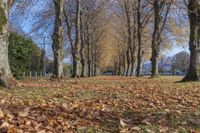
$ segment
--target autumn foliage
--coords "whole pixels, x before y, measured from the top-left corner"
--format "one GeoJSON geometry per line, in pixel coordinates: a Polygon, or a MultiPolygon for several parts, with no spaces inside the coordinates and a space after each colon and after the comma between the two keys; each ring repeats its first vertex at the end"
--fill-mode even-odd
{"type": "Polygon", "coordinates": [[[199,120],[200,116],[199,109],[200,85],[193,83],[184,84],[176,83],[175,82],[181,79],[177,77],[165,77],[154,80],[147,78],[141,78],[107,77],[98,77],[94,78],[89,78],[74,80],[69,79],[61,81],[60,83],[56,81],[52,82],[43,79],[29,80],[24,80],[13,90],[0,90],[0,100],[0,130],[3,132],[17,133],[18,132],[37,132],[42,133],[49,132],[80,133],[84,132],[89,133],[100,132],[113,133],[120,132],[124,133],[145,132],[173,132],[177,131],[199,132],[200,130],[199,120]]]}

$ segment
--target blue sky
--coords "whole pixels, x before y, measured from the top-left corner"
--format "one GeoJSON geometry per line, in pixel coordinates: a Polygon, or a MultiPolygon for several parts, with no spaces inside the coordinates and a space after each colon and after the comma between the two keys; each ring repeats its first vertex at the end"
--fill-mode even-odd
{"type": "Polygon", "coordinates": [[[180,46],[175,45],[171,48],[173,49],[163,51],[163,53],[167,56],[172,56],[180,52],[185,51],[189,53],[189,49],[188,45],[180,46]]]}

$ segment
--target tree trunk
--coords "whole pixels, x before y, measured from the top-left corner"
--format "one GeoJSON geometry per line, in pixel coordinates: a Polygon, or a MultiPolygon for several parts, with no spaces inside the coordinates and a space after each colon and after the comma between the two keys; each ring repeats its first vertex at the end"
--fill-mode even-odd
{"type": "Polygon", "coordinates": [[[73,63],[73,69],[72,76],[70,77],[74,78],[78,78],[79,77],[78,72],[78,64],[77,57],[75,53],[77,52],[74,50],[76,52],[72,53],[73,63]]]}
{"type": "Polygon", "coordinates": [[[136,45],[135,40],[134,38],[133,41],[131,48],[131,67],[130,76],[134,76],[135,74],[135,65],[136,57],[135,56],[136,48],[135,43],[136,45]]]}
{"type": "MultiPolygon", "coordinates": [[[[97,76],[97,60],[95,56],[95,61],[94,61],[94,76],[97,76]]],[[[96,55],[95,55],[96,56],[96,55]]]]}
{"type": "Polygon", "coordinates": [[[144,53],[142,52],[145,52],[141,50],[143,49],[139,47],[138,49],[138,53],[137,64],[136,76],[139,77],[143,76],[142,75],[142,69],[143,65],[142,67],[143,63],[143,57],[144,53]]]}
{"type": "Polygon", "coordinates": [[[80,31],[81,45],[80,51],[81,65],[81,77],[85,77],[85,46],[84,35],[83,31],[84,33],[83,28],[82,15],[80,15],[80,31]]]}
{"type": "Polygon", "coordinates": [[[130,76],[134,76],[135,74],[135,68],[136,54],[137,50],[136,52],[137,49],[136,46],[137,48],[136,44],[137,30],[137,24],[136,26],[137,20],[137,15],[134,11],[133,14],[134,19],[133,22],[134,20],[133,32],[132,36],[134,37],[132,37],[133,39],[131,47],[131,71],[130,76]]]}
{"type": "Polygon", "coordinates": [[[153,5],[154,9],[154,30],[152,42],[152,54],[151,58],[152,66],[151,77],[153,78],[158,76],[159,75],[158,68],[158,61],[159,51],[160,39],[160,35],[158,34],[161,34],[159,30],[160,26],[159,27],[160,23],[160,20],[161,22],[162,16],[160,14],[160,8],[161,8],[158,1],[156,0],[154,0],[154,7],[153,5]]]}
{"type": "Polygon", "coordinates": [[[130,64],[131,64],[130,59],[130,52],[131,54],[130,50],[131,52],[132,39],[131,24],[130,20],[129,7],[130,3],[129,5],[129,1],[124,0],[125,11],[126,15],[127,29],[128,37],[128,41],[126,55],[127,65],[126,76],[129,76],[130,64]]]}
{"type": "Polygon", "coordinates": [[[85,77],[85,59],[84,50],[82,46],[81,51],[81,55],[80,53],[81,59],[81,77],[85,77]]]}
{"type": "MultiPolygon", "coordinates": [[[[129,76],[130,64],[130,57],[129,50],[127,50],[126,54],[127,58],[126,56],[127,62],[126,72],[125,76],[129,76]]],[[[128,49],[129,49],[129,48],[128,47],[128,49]]]]}
{"type": "Polygon", "coordinates": [[[141,34],[142,30],[141,17],[141,0],[138,0],[137,15],[137,33],[138,45],[137,60],[137,66],[136,75],[137,77],[141,77],[142,75],[142,55],[143,57],[142,50],[142,38],[141,34]]]}
{"type": "Polygon", "coordinates": [[[80,21],[80,17],[81,13],[80,8],[80,0],[76,0],[76,18],[75,29],[75,33],[76,37],[75,42],[74,44],[72,54],[73,52],[73,69],[72,78],[76,78],[79,77],[79,68],[78,66],[79,58],[80,42],[80,27],[81,29],[80,21]]]}
{"type": "Polygon", "coordinates": [[[126,58],[123,54],[123,61],[122,65],[123,69],[122,76],[125,76],[126,72],[126,61],[125,63],[126,58]]]}
{"type": "Polygon", "coordinates": [[[189,0],[188,8],[188,12],[190,21],[190,40],[189,44],[190,50],[190,64],[188,72],[184,79],[182,81],[186,82],[187,81],[199,81],[200,79],[200,45],[200,4],[198,0],[189,0]]]}
{"type": "Polygon", "coordinates": [[[9,64],[8,53],[8,46],[9,44],[8,39],[9,35],[8,30],[8,1],[6,0],[2,1],[0,1],[0,56],[1,54],[0,59],[0,86],[7,87],[8,87],[7,80],[11,78],[13,78],[11,72],[9,64]]]}
{"type": "Polygon", "coordinates": [[[121,74],[121,56],[119,54],[118,61],[118,71],[117,75],[120,76],[121,74]]]}
{"type": "Polygon", "coordinates": [[[91,75],[94,76],[94,47],[95,46],[91,45],[91,75]]]}
{"type": "MultiPolygon", "coordinates": [[[[88,39],[87,46],[87,58],[88,72],[88,77],[91,77],[91,65],[90,52],[90,46],[89,41],[88,39]]],[[[89,37],[88,38],[89,40],[89,37]]]]}
{"type": "Polygon", "coordinates": [[[97,76],[97,66],[98,68],[97,63],[97,49],[95,47],[95,53],[94,57],[95,55],[94,60],[94,76],[97,76]]]}
{"type": "Polygon", "coordinates": [[[158,56],[154,55],[153,54],[151,58],[152,65],[152,69],[151,73],[152,71],[151,77],[154,78],[159,76],[158,67],[158,56]]]}
{"type": "Polygon", "coordinates": [[[131,57],[131,69],[130,76],[134,76],[135,74],[135,57],[131,57]]]}
{"type": "Polygon", "coordinates": [[[53,48],[54,58],[54,70],[53,77],[60,79],[61,78],[64,76],[63,69],[64,52],[64,48],[63,35],[63,28],[62,24],[63,12],[64,0],[54,0],[55,12],[55,23],[54,32],[52,36],[53,41],[52,50],[53,48]]]}
{"type": "Polygon", "coordinates": [[[154,29],[152,43],[152,54],[151,58],[152,66],[152,72],[151,77],[153,78],[159,76],[158,60],[160,49],[161,39],[161,35],[167,20],[167,16],[168,16],[171,5],[173,1],[164,1],[154,0],[153,8],[154,10],[154,29]]]}

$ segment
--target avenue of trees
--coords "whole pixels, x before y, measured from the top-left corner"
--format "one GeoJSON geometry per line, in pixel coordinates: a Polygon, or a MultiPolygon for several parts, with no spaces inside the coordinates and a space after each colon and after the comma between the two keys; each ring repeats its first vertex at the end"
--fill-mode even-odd
{"type": "MultiPolygon", "coordinates": [[[[199,0],[41,0],[21,0],[17,1],[13,0],[1,0],[0,3],[0,80],[1,84],[5,84],[5,82],[14,79],[9,63],[10,59],[8,55],[9,48],[9,38],[11,25],[17,25],[19,27],[20,20],[24,21],[25,14],[34,14],[34,24],[31,33],[40,33],[46,31],[50,34],[50,39],[52,40],[53,64],[53,74],[52,78],[61,79],[64,75],[64,60],[69,53],[72,60],[72,78],[96,76],[100,70],[110,69],[115,70],[118,75],[142,77],[142,67],[145,61],[151,61],[151,78],[159,77],[159,65],[161,52],[167,49],[173,49],[174,44],[180,43],[185,46],[189,40],[190,60],[190,64],[186,75],[182,81],[200,81],[200,26],[200,4],[199,0]],[[44,7],[40,9],[34,8],[37,4],[43,2],[44,7]]],[[[19,32],[18,28],[15,32],[19,32]]]]}

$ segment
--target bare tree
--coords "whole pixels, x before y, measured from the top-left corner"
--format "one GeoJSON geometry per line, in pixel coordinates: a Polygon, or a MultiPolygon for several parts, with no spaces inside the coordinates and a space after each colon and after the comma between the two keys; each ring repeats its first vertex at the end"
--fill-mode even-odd
{"type": "Polygon", "coordinates": [[[97,74],[97,70],[99,65],[101,53],[102,53],[100,45],[101,45],[101,40],[103,40],[103,36],[105,32],[106,18],[105,19],[106,14],[105,9],[106,6],[109,1],[104,1],[96,0],[90,1],[92,0],[84,0],[86,1],[82,1],[81,19],[81,45],[80,51],[81,65],[82,70],[81,71],[81,76],[84,77],[86,72],[85,71],[87,65],[87,76],[94,76],[97,74]]]}
{"type": "Polygon", "coordinates": [[[81,5],[80,0],[76,0],[75,3],[72,1],[68,1],[67,5],[72,6],[70,7],[65,7],[65,14],[67,29],[67,34],[70,42],[72,55],[72,63],[73,67],[72,78],[76,78],[80,76],[79,73],[79,68],[78,63],[79,65],[79,60],[80,56],[79,55],[81,39],[81,22],[80,24],[81,16],[81,5]],[[75,10],[75,15],[74,13],[75,10]],[[73,6],[74,4],[75,6],[73,6]],[[74,7],[74,9],[72,8],[74,7]]]}
{"type": "Polygon", "coordinates": [[[171,5],[173,1],[173,0],[168,1],[164,0],[155,0],[153,1],[154,17],[154,29],[152,41],[152,54],[151,58],[152,66],[152,73],[151,77],[153,78],[158,76],[159,75],[158,68],[158,58],[160,51],[160,45],[162,41],[161,35],[165,27],[167,19],[171,5]]]}
{"type": "Polygon", "coordinates": [[[142,42],[142,34],[152,15],[152,10],[153,9],[149,8],[149,3],[150,5],[149,1],[145,1],[145,2],[141,0],[137,0],[137,9],[136,7],[137,13],[137,41],[138,45],[137,58],[137,63],[136,76],[138,77],[142,76],[142,69],[143,61],[143,57],[145,53],[144,48],[144,44],[142,42]]]}

